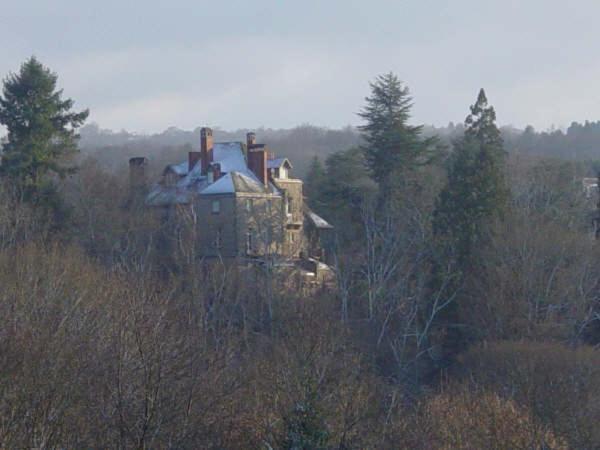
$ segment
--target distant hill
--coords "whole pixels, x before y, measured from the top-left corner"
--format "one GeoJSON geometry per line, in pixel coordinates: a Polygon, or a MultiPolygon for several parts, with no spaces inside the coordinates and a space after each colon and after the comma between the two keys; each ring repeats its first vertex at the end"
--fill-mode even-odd
{"type": "MultiPolygon", "coordinates": [[[[190,131],[172,127],[161,133],[149,135],[139,135],[124,131],[115,132],[99,128],[95,123],[83,127],[80,131],[81,136],[80,147],[84,156],[89,155],[99,160],[105,166],[116,171],[126,166],[129,158],[133,156],[144,156],[149,158],[152,170],[159,170],[167,164],[186,158],[188,150],[199,148],[200,128],[190,131]]],[[[256,131],[258,142],[265,143],[278,156],[288,157],[292,162],[296,174],[300,176],[304,175],[313,156],[318,154],[323,160],[332,153],[360,145],[360,136],[357,130],[351,127],[335,130],[308,125],[302,125],[292,129],[267,129],[263,128],[254,130],[241,129],[233,131],[226,131],[217,128],[213,129],[215,141],[245,141],[247,131],[256,131]]]]}
{"type": "MultiPolygon", "coordinates": [[[[90,124],[82,127],[80,145],[83,156],[92,156],[109,169],[116,172],[126,169],[128,158],[135,156],[146,156],[150,161],[150,170],[156,174],[167,164],[185,159],[188,151],[199,147],[200,128],[185,131],[172,126],[161,133],[146,135],[132,133],[122,130],[117,132],[102,129],[96,124],[90,124]]],[[[214,136],[216,141],[245,141],[245,136],[248,131],[256,132],[258,142],[266,143],[277,156],[288,157],[292,162],[296,174],[300,177],[304,176],[313,156],[317,155],[324,160],[331,154],[360,145],[361,139],[360,134],[356,128],[331,129],[306,124],[290,129],[278,129],[262,128],[254,130],[241,129],[230,131],[214,128],[214,136]]],[[[531,127],[522,130],[511,127],[502,127],[502,133],[507,151],[536,156],[550,157],[568,160],[589,161],[600,160],[600,122],[586,122],[582,124],[574,122],[566,131],[556,130],[537,132],[531,127]]],[[[450,123],[447,127],[425,126],[423,130],[426,136],[437,135],[449,148],[453,140],[459,138],[463,132],[463,126],[450,123]]]]}

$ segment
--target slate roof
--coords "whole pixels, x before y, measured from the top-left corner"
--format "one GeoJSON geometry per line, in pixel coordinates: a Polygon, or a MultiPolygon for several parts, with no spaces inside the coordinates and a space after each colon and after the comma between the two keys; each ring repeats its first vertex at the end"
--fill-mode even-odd
{"type": "Polygon", "coordinates": [[[220,163],[222,173],[235,171],[242,172],[247,171],[247,167],[243,149],[243,144],[239,142],[226,142],[224,143],[215,143],[213,146],[213,163],[220,163]]]}
{"type": "Polygon", "coordinates": [[[265,187],[262,183],[258,181],[254,174],[240,173],[242,172],[233,171],[220,178],[215,183],[211,184],[199,191],[200,196],[201,195],[227,194],[232,193],[279,194],[280,193],[277,188],[270,183],[268,187],[265,187]]]}
{"type": "Polygon", "coordinates": [[[308,218],[313,224],[316,228],[321,229],[333,229],[333,226],[330,224],[325,220],[311,210],[307,208],[305,211],[305,213],[308,218]]]}
{"type": "Polygon", "coordinates": [[[290,169],[291,168],[292,168],[291,162],[286,158],[275,158],[277,159],[272,159],[267,161],[267,169],[278,168],[285,164],[286,162],[290,169]]]}
{"type": "Polygon", "coordinates": [[[166,187],[159,184],[155,184],[146,197],[146,204],[154,206],[166,206],[174,204],[185,204],[190,202],[190,193],[184,190],[179,189],[175,186],[170,187],[166,187]]]}
{"type": "Polygon", "coordinates": [[[271,183],[266,187],[260,182],[256,176],[247,166],[242,143],[236,142],[227,142],[223,143],[214,143],[213,148],[213,160],[210,164],[219,164],[222,175],[216,182],[209,184],[207,176],[202,175],[202,160],[198,161],[191,171],[188,170],[188,161],[167,166],[165,172],[170,169],[181,177],[174,186],[166,186],[162,184],[156,184],[146,197],[146,203],[155,206],[166,206],[172,204],[182,204],[189,203],[194,195],[208,195],[242,193],[271,194],[280,195],[280,191],[271,183]]]}
{"type": "Polygon", "coordinates": [[[179,164],[171,164],[166,167],[164,172],[162,173],[166,173],[169,169],[175,173],[180,176],[185,175],[188,173],[188,163],[187,161],[179,164]]]}
{"type": "Polygon", "coordinates": [[[217,194],[234,193],[235,189],[232,178],[232,173],[228,173],[220,178],[215,182],[202,189],[199,193],[207,195],[217,194]]]}

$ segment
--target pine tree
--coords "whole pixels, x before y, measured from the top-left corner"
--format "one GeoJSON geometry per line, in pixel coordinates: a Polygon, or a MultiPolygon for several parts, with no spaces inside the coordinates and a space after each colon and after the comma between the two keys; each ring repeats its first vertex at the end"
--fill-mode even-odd
{"type": "Polygon", "coordinates": [[[371,91],[371,96],[366,98],[366,105],[359,114],[367,123],[359,128],[366,143],[364,149],[366,162],[372,177],[379,185],[384,195],[389,193],[397,182],[401,180],[403,172],[410,171],[419,166],[429,163],[435,155],[435,138],[422,138],[422,126],[412,126],[408,124],[411,109],[413,104],[408,87],[404,86],[393,73],[377,76],[374,82],[370,83],[371,91]]]}
{"type": "Polygon", "coordinates": [[[473,254],[473,250],[482,244],[490,230],[489,224],[496,218],[501,217],[507,205],[508,193],[504,178],[504,163],[505,153],[500,132],[495,123],[496,118],[494,108],[488,105],[485,93],[482,88],[475,104],[471,108],[471,114],[466,118],[464,137],[454,143],[454,151],[450,161],[447,186],[441,192],[434,215],[434,232],[438,238],[443,238],[454,247],[461,269],[466,269],[473,254]]]}
{"type": "Polygon", "coordinates": [[[57,90],[57,75],[41,64],[34,56],[22,64],[18,74],[11,74],[4,80],[3,91],[0,97],[0,123],[6,126],[8,133],[6,141],[2,148],[2,161],[0,167],[0,176],[7,178],[22,191],[24,198],[35,202],[46,201],[55,202],[55,188],[45,175],[54,174],[63,177],[74,169],[63,165],[65,159],[77,151],[77,140],[76,129],[82,125],[88,115],[88,111],[78,112],[70,112],[74,101],[62,98],[62,90],[57,90]]]}

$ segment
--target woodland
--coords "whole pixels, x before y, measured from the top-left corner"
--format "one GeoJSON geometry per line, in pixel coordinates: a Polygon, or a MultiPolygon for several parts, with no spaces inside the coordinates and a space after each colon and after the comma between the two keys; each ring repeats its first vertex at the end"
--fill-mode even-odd
{"type": "MultiPolygon", "coordinates": [[[[4,79],[0,102],[0,123],[5,127],[0,172],[0,448],[347,449],[596,449],[600,447],[600,254],[594,233],[598,196],[586,196],[581,179],[596,176],[600,154],[600,122],[573,123],[566,131],[500,128],[484,90],[474,90],[473,105],[465,105],[464,123],[437,129],[411,123],[412,99],[408,88],[393,72],[375,77],[359,114],[361,127],[333,130],[304,125],[291,130],[258,129],[257,136],[280,155],[290,157],[296,174],[303,176],[306,202],[335,227],[334,265],[335,289],[298,290],[274,275],[269,261],[251,271],[226,260],[208,263],[196,253],[194,226],[187,223],[165,225],[130,189],[126,161],[136,155],[150,158],[149,177],[155,181],[166,163],[177,162],[198,145],[198,133],[174,128],[150,137],[102,130],[58,88],[58,75],[33,57],[4,79]]],[[[246,131],[215,130],[215,141],[240,139],[246,131]]]]}

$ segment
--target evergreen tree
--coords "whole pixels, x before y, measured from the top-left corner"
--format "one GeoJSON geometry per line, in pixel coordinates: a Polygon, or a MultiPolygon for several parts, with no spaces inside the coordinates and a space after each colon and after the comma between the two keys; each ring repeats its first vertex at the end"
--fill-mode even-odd
{"type": "Polygon", "coordinates": [[[500,132],[495,123],[496,118],[494,108],[488,105],[485,93],[482,88],[475,104],[471,108],[471,114],[466,118],[464,137],[454,143],[454,151],[451,157],[447,184],[440,194],[434,215],[434,232],[439,238],[443,238],[454,247],[461,269],[465,269],[475,248],[482,244],[485,237],[489,231],[489,225],[492,220],[501,216],[507,204],[508,192],[504,178],[504,163],[505,153],[500,132]]]}
{"type": "Polygon", "coordinates": [[[315,155],[311,162],[306,176],[306,180],[304,185],[305,191],[305,196],[307,197],[309,205],[319,211],[322,201],[321,195],[324,187],[324,183],[326,179],[324,167],[317,154],[315,155]]]}
{"type": "Polygon", "coordinates": [[[357,240],[362,234],[361,230],[363,220],[361,215],[364,202],[375,197],[377,192],[377,185],[368,175],[365,167],[364,154],[361,148],[354,147],[347,150],[334,153],[328,156],[325,162],[326,173],[321,196],[323,212],[327,218],[336,228],[336,236],[342,242],[346,243],[357,240]]]}
{"type": "Polygon", "coordinates": [[[77,138],[76,129],[82,125],[88,115],[88,111],[72,112],[73,100],[62,98],[62,90],[57,90],[57,75],[41,64],[34,56],[21,65],[19,73],[10,75],[4,80],[3,91],[0,97],[0,123],[6,126],[8,133],[6,141],[2,148],[2,161],[0,165],[0,176],[7,178],[20,190],[25,199],[37,203],[42,202],[53,208],[57,200],[55,187],[47,175],[52,174],[63,177],[75,169],[64,165],[65,159],[77,151],[77,138]]]}
{"type": "Polygon", "coordinates": [[[371,96],[366,98],[366,105],[359,114],[367,123],[359,128],[366,143],[364,150],[366,162],[372,177],[379,185],[384,195],[389,192],[398,181],[402,181],[403,175],[418,166],[430,163],[435,153],[435,138],[422,138],[422,126],[412,126],[408,124],[412,102],[409,89],[400,82],[396,75],[390,73],[376,77],[374,82],[370,83],[371,91],[371,96]]]}
{"type": "Polygon", "coordinates": [[[504,152],[499,130],[495,124],[495,111],[489,104],[482,88],[475,104],[470,108],[471,114],[466,118],[464,136],[454,143],[454,151],[449,161],[448,180],[438,199],[434,213],[433,228],[438,250],[437,258],[433,262],[430,288],[435,298],[441,290],[445,298],[454,299],[438,316],[436,326],[440,337],[445,361],[450,359],[464,349],[469,339],[469,334],[461,325],[461,305],[466,299],[464,290],[466,281],[471,277],[476,277],[478,250],[484,247],[491,232],[494,220],[501,218],[507,204],[508,192],[504,179],[504,152]]]}

